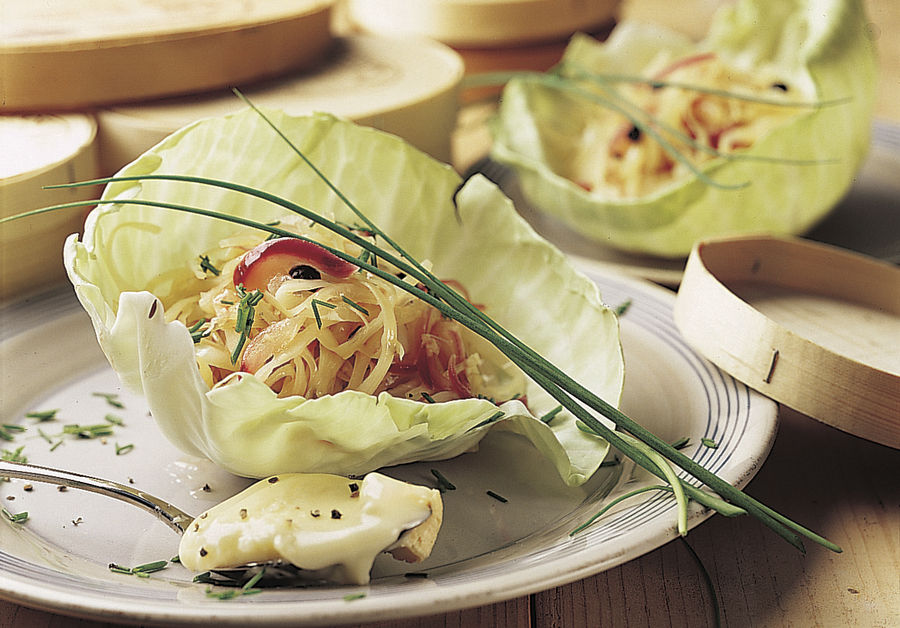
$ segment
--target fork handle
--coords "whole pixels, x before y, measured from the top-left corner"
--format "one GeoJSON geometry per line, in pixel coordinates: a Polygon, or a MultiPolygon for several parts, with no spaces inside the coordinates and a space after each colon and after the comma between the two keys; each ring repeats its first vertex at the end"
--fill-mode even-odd
{"type": "Polygon", "coordinates": [[[0,476],[50,484],[88,491],[125,502],[149,512],[181,535],[185,529],[195,518],[169,503],[161,499],[134,488],[111,481],[62,470],[34,465],[0,460],[0,476]]]}

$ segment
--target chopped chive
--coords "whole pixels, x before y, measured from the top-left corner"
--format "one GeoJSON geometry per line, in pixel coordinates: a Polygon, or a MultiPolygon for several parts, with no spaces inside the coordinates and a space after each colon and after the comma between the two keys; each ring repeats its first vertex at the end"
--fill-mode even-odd
{"type": "Polygon", "coordinates": [[[169,559],[169,562],[174,563],[180,563],[180,555],[176,555],[169,559]]]}
{"type": "Polygon", "coordinates": [[[119,426],[124,426],[123,419],[115,415],[111,414],[106,414],[104,418],[108,423],[119,426]]]}
{"type": "Polygon", "coordinates": [[[690,444],[690,440],[688,437],[684,437],[671,444],[674,449],[678,450],[682,449],[686,447],[690,444]]]}
{"type": "Polygon", "coordinates": [[[600,468],[605,468],[617,466],[621,463],[617,458],[614,458],[610,460],[605,460],[600,464],[600,468]]]}
{"type": "Polygon", "coordinates": [[[14,435],[9,432],[1,427],[0,428],[0,439],[10,442],[15,440],[14,435]]]}
{"type": "Polygon", "coordinates": [[[164,560],[160,560],[134,567],[132,570],[135,573],[151,573],[167,568],[168,561],[164,560]]]}
{"type": "Polygon", "coordinates": [[[4,461],[22,463],[27,463],[28,461],[27,456],[23,455],[24,445],[23,445],[14,450],[3,450],[0,458],[4,461]]]}
{"type": "Polygon", "coordinates": [[[31,418],[36,419],[40,422],[46,421],[50,421],[55,419],[59,409],[51,409],[53,410],[39,411],[35,411],[26,413],[25,416],[27,418],[31,418]]]}
{"type": "Polygon", "coordinates": [[[329,309],[334,309],[337,307],[334,305],[318,299],[312,299],[311,303],[314,315],[317,325],[318,329],[322,329],[322,322],[319,310],[318,309],[319,306],[325,307],[329,309]]]}
{"type": "Polygon", "coordinates": [[[206,590],[206,596],[210,598],[222,600],[226,600],[235,598],[239,595],[239,591],[234,589],[230,589],[225,591],[216,591],[209,587],[206,590]]]}
{"type": "Polygon", "coordinates": [[[456,486],[449,481],[439,470],[432,468],[429,472],[438,480],[438,489],[442,492],[452,490],[456,490],[456,486]]]}
{"type": "Polygon", "coordinates": [[[470,429],[477,429],[493,423],[497,421],[506,414],[502,411],[497,411],[486,419],[470,429]]]}
{"type": "Polygon", "coordinates": [[[19,524],[23,523],[28,519],[29,515],[27,511],[20,512],[15,514],[10,513],[6,508],[0,508],[0,511],[2,511],[2,515],[10,522],[19,524]]]}
{"type": "Polygon", "coordinates": [[[125,407],[123,403],[118,400],[118,394],[110,393],[95,392],[91,395],[99,397],[104,398],[109,405],[116,408],[121,409],[125,407]]]}
{"type": "Polygon", "coordinates": [[[115,451],[117,456],[126,454],[134,449],[134,444],[128,444],[120,446],[117,442],[115,445],[115,451]]]}
{"type": "Polygon", "coordinates": [[[614,310],[617,316],[620,317],[624,315],[628,310],[632,304],[632,299],[627,299],[627,300],[618,305],[614,310]]]}
{"type": "Polygon", "coordinates": [[[23,426],[15,424],[5,424],[1,427],[9,431],[16,432],[23,432],[27,430],[27,428],[23,426]]]}
{"type": "Polygon", "coordinates": [[[79,424],[68,424],[63,427],[63,433],[85,439],[91,439],[104,436],[108,436],[113,434],[113,426],[107,423],[83,426],[79,424]]]}
{"type": "Polygon", "coordinates": [[[250,590],[254,589],[256,585],[263,577],[265,573],[265,568],[261,568],[242,588],[245,593],[250,590]]]}
{"type": "Polygon", "coordinates": [[[559,405],[554,408],[540,417],[540,419],[543,423],[548,424],[563,410],[563,405],[559,405]]]}
{"type": "Polygon", "coordinates": [[[203,338],[207,337],[210,333],[208,329],[205,330],[201,328],[208,322],[206,318],[201,318],[188,329],[192,339],[195,344],[200,342],[203,338]]]}
{"type": "Polygon", "coordinates": [[[130,568],[126,568],[119,565],[115,563],[109,563],[108,568],[111,572],[129,575],[131,575],[132,571],[130,568]]]}
{"type": "Polygon", "coordinates": [[[369,311],[365,308],[342,294],[341,297],[342,301],[354,308],[362,313],[367,316],[369,315],[369,311]]]}
{"type": "Polygon", "coordinates": [[[489,496],[503,503],[507,503],[508,499],[490,490],[487,490],[486,493],[489,496]]]}
{"type": "Polygon", "coordinates": [[[216,276],[220,275],[221,271],[211,263],[207,255],[203,255],[199,257],[200,261],[200,267],[203,271],[211,273],[216,276]]]}
{"type": "Polygon", "coordinates": [[[436,403],[434,399],[428,392],[422,391],[421,396],[427,403],[432,404],[436,403]]]}
{"type": "Polygon", "coordinates": [[[52,452],[56,450],[59,446],[63,444],[63,440],[61,439],[56,442],[56,443],[52,445],[49,451],[52,452]]]}
{"type": "Polygon", "coordinates": [[[365,598],[367,593],[361,592],[358,593],[348,594],[342,598],[346,601],[353,601],[365,598]]]}
{"type": "Polygon", "coordinates": [[[718,443],[715,441],[711,439],[704,437],[705,438],[701,438],[701,443],[705,446],[713,449],[718,448],[718,443]]]}
{"type": "Polygon", "coordinates": [[[52,438],[48,435],[42,430],[38,428],[38,432],[39,436],[49,443],[52,444],[53,442],[52,438]]]}

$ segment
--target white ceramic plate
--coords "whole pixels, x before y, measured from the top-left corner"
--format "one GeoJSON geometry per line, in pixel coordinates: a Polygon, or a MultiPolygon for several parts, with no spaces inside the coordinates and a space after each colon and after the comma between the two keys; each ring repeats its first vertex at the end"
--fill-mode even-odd
{"type": "MultiPolygon", "coordinates": [[[[500,601],[573,581],[616,566],[662,545],[676,536],[674,502],[668,494],[651,492],[632,499],[581,534],[568,533],[596,511],[599,496],[623,491],[642,481],[628,464],[603,468],[585,488],[564,488],[552,467],[516,435],[495,430],[478,451],[449,461],[408,465],[387,472],[408,480],[433,485],[432,469],[438,469],[458,487],[445,493],[445,523],[431,559],[413,567],[386,557],[378,560],[369,586],[269,590],[224,601],[206,596],[206,585],[191,583],[191,574],[176,564],[145,579],[109,572],[108,563],[132,566],[171,557],[177,552],[178,536],[146,513],[97,495],[36,484],[27,492],[25,482],[14,480],[0,485],[0,499],[8,511],[30,513],[24,525],[0,520],[0,597],[61,613],[148,624],[167,622],[230,625],[331,625],[429,614],[500,601]],[[486,494],[490,490],[509,500],[504,503],[486,494]],[[409,570],[428,573],[426,578],[408,576],[409,570]]],[[[69,292],[54,292],[0,310],[0,386],[3,423],[26,427],[0,449],[21,451],[33,463],[60,467],[135,485],[196,514],[245,486],[247,482],[175,450],[159,435],[141,399],[122,390],[96,344],[87,318],[69,292]],[[65,424],[93,425],[107,422],[107,415],[123,420],[105,440],[58,436],[65,424]],[[39,422],[25,413],[59,408],[55,421],[39,422]],[[110,393],[125,407],[117,408],[96,393],[110,393]]],[[[740,384],[691,351],[680,338],[670,317],[675,295],[661,287],[588,269],[611,305],[632,301],[621,324],[628,373],[622,409],[669,441],[689,436],[688,454],[728,480],[742,487],[754,474],[769,451],[776,429],[776,404],[740,384]],[[717,449],[700,445],[702,436],[715,440],[717,449]]],[[[689,520],[693,527],[709,515],[695,509],[689,520]]]]}
{"type": "MultiPolygon", "coordinates": [[[[808,238],[848,249],[894,263],[900,263],[900,179],[896,176],[900,169],[900,126],[884,121],[877,121],[873,127],[870,152],[847,195],[823,221],[807,234],[808,238]]],[[[504,192],[514,200],[517,208],[536,230],[567,253],[585,258],[611,270],[670,286],[678,286],[687,259],[667,259],[629,253],[606,247],[576,232],[553,217],[530,206],[519,191],[512,171],[492,161],[484,160],[473,166],[473,170],[481,170],[503,188],[504,192]]]]}

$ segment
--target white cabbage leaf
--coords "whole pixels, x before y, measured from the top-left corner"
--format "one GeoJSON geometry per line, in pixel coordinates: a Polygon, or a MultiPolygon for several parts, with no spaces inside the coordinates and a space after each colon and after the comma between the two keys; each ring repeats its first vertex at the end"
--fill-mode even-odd
{"type": "MultiPolygon", "coordinates": [[[[103,203],[89,214],[83,239],[71,235],[65,246],[65,264],[79,300],[91,318],[99,343],[124,385],[143,394],[161,431],[183,452],[206,457],[235,474],[254,477],[290,472],[360,474],[389,465],[452,457],[472,449],[489,429],[508,429],[521,433],[555,464],[566,484],[581,485],[598,467],[609,447],[603,440],[579,430],[572,415],[560,415],[548,426],[538,419],[557,404],[529,379],[526,388],[528,407],[516,400],[502,404],[503,418],[494,425],[479,426],[499,409],[486,399],[469,399],[434,404],[349,391],[315,399],[278,396],[254,376],[242,375],[210,390],[198,372],[191,335],[181,322],[165,322],[162,303],[146,287],[179,269],[195,267],[200,253],[214,248],[222,238],[247,228],[220,220],[160,208],[103,203]]],[[[272,120],[367,216],[419,260],[430,260],[438,277],[462,281],[474,302],[486,304],[488,314],[611,404],[618,404],[624,378],[616,315],[603,304],[596,285],[572,267],[563,254],[533,232],[498,188],[481,176],[469,180],[457,193],[462,179],[448,166],[439,163],[395,137],[323,114],[299,117],[269,111],[272,120]]],[[[119,175],[188,174],[232,181],[260,188],[346,222],[359,222],[335,196],[254,111],[248,110],[230,116],[199,121],[173,134],[122,170],[119,175]]],[[[103,199],[153,199],[227,212],[265,222],[279,219],[287,210],[238,193],[192,183],[146,180],[108,184],[103,199]]]]}
{"type": "Polygon", "coordinates": [[[621,22],[605,44],[581,34],[573,37],[560,65],[585,69],[596,74],[646,76],[646,69],[661,53],[676,58],[713,52],[731,67],[750,73],[775,73],[805,102],[833,104],[805,109],[758,138],[752,146],[739,152],[751,159],[713,159],[702,164],[702,171],[715,182],[740,189],[717,187],[691,173],[645,194],[616,199],[599,190],[588,191],[567,177],[579,152],[572,147],[586,144],[591,122],[598,115],[607,115],[599,104],[534,75],[514,78],[506,85],[498,114],[492,122],[493,158],[514,168],[522,191],[529,203],[593,240],[621,250],[674,258],[686,256],[695,242],[704,238],[745,233],[801,234],[810,229],[837,204],[849,188],[868,149],[877,70],[875,54],[861,0],[745,0],[718,10],[707,37],[698,43],[665,28],[636,22],[621,22]]]}

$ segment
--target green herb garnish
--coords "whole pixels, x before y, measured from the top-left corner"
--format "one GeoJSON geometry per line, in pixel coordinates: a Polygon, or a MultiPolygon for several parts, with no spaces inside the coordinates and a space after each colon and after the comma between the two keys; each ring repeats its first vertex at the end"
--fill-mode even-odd
{"type": "Polygon", "coordinates": [[[619,318],[624,315],[632,305],[632,299],[627,299],[627,300],[618,305],[614,310],[614,311],[619,318]]]}
{"type": "Polygon", "coordinates": [[[438,483],[437,489],[441,492],[456,490],[456,486],[449,481],[439,470],[432,468],[429,472],[437,479],[438,483]]]}
{"type": "Polygon", "coordinates": [[[508,499],[491,490],[487,490],[486,493],[489,496],[502,503],[507,503],[508,499]]]}
{"type": "Polygon", "coordinates": [[[14,462],[23,464],[28,462],[28,458],[22,453],[24,449],[24,445],[23,445],[14,450],[3,450],[0,454],[0,458],[4,461],[14,462]]]}
{"type": "Polygon", "coordinates": [[[115,445],[115,451],[117,456],[126,454],[134,449],[134,444],[128,444],[120,446],[117,442],[115,445]]]}
{"type": "MultiPolygon", "coordinates": [[[[342,301],[367,316],[369,315],[369,311],[349,298],[342,294],[341,297],[342,301]]],[[[361,261],[360,261],[362,263],[366,263],[361,261]]]]}
{"type": "Polygon", "coordinates": [[[311,305],[318,328],[321,329],[322,327],[322,322],[319,310],[317,309],[321,306],[330,309],[335,309],[337,306],[327,302],[317,299],[311,299],[311,305]]]}
{"type": "Polygon", "coordinates": [[[207,255],[203,255],[199,257],[200,261],[200,267],[204,272],[208,272],[216,276],[220,275],[221,271],[211,263],[207,255]]]}
{"type": "Polygon", "coordinates": [[[541,416],[540,419],[543,423],[548,424],[560,413],[563,409],[562,405],[558,405],[553,409],[541,416]]]}
{"type": "Polygon", "coordinates": [[[91,395],[104,398],[109,405],[118,409],[123,409],[125,406],[118,398],[119,395],[114,393],[109,393],[95,392],[91,395]]]}
{"type": "Polygon", "coordinates": [[[50,421],[55,419],[59,409],[51,409],[53,410],[39,411],[35,411],[26,413],[24,417],[29,418],[37,419],[39,422],[50,421]]]}
{"type": "Polygon", "coordinates": [[[28,519],[29,515],[27,511],[20,512],[15,514],[11,513],[5,508],[0,508],[0,512],[1,511],[4,518],[13,523],[20,524],[24,523],[28,519]]]}
{"type": "Polygon", "coordinates": [[[191,335],[192,339],[195,344],[199,342],[205,337],[209,335],[209,330],[203,330],[202,327],[208,322],[206,318],[202,318],[191,326],[188,330],[191,335]]]}

